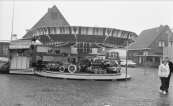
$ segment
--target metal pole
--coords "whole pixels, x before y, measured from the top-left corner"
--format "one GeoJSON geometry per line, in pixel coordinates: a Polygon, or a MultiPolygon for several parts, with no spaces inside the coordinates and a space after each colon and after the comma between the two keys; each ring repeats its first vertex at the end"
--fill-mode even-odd
{"type": "Polygon", "coordinates": [[[146,51],[145,54],[145,70],[144,74],[146,75],[146,51]]]}
{"type": "Polygon", "coordinates": [[[14,10],[15,4],[15,0],[14,1],[13,5],[13,9],[12,20],[12,24],[11,37],[11,42],[12,40],[13,28],[14,15],[14,10]]]}
{"type": "Polygon", "coordinates": [[[127,64],[128,52],[128,39],[127,37],[127,41],[126,44],[127,42],[126,53],[126,82],[127,80],[127,64]]]}
{"type": "MultiPolygon", "coordinates": [[[[13,11],[12,20],[12,24],[11,35],[11,39],[10,40],[12,41],[13,28],[13,24],[14,16],[14,12],[15,0],[14,0],[13,7],[13,11]]],[[[10,52],[9,60],[10,66],[11,68],[11,62],[12,60],[10,59],[13,57],[11,54],[12,51],[9,49],[9,54],[10,52]],[[10,57],[11,57],[11,58],[10,58],[10,57]]],[[[17,60],[16,62],[16,69],[17,67],[17,60]]]]}
{"type": "Polygon", "coordinates": [[[54,64],[55,62],[55,53],[54,55],[54,64]]]}
{"type": "Polygon", "coordinates": [[[169,32],[168,34],[168,48],[169,46],[169,32]]]}

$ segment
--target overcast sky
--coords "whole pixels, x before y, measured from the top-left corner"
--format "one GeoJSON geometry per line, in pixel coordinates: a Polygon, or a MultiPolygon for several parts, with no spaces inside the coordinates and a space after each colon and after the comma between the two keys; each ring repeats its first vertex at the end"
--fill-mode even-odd
{"type": "MultiPolygon", "coordinates": [[[[81,1],[77,0],[78,1],[68,0],[63,1],[57,0],[33,0],[31,1],[27,0],[21,1],[23,0],[15,0],[14,18],[13,29],[13,34],[17,34],[18,38],[22,38],[26,32],[26,28],[27,29],[33,28],[34,24],[38,22],[48,10],[50,8],[54,5],[59,9],[70,25],[75,26],[93,26],[104,27],[115,28],[134,32],[139,35],[143,30],[160,26],[161,25],[169,25],[173,29],[173,1],[159,0],[161,1],[144,1],[146,0],[136,1],[131,0],[129,1],[124,0],[122,1],[116,1],[111,0],[105,1],[101,0],[101,1],[97,0],[93,1],[89,0],[89,1],[85,0],[81,1]]],[[[0,0],[0,40],[10,40],[11,33],[12,29],[12,20],[13,6],[14,0],[0,0]]]]}

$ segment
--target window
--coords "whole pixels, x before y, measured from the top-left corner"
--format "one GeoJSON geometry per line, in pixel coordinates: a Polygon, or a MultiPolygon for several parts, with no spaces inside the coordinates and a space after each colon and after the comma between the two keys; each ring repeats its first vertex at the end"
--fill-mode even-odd
{"type": "Polygon", "coordinates": [[[51,12],[51,18],[53,19],[57,19],[58,18],[58,14],[54,12],[51,12]]]}
{"type": "Polygon", "coordinates": [[[169,43],[169,47],[173,47],[173,41],[170,41],[169,43]]]}
{"type": "Polygon", "coordinates": [[[159,47],[165,47],[165,41],[159,41],[159,47]]]}
{"type": "Polygon", "coordinates": [[[9,55],[9,52],[8,45],[3,45],[3,55],[9,55]]]}

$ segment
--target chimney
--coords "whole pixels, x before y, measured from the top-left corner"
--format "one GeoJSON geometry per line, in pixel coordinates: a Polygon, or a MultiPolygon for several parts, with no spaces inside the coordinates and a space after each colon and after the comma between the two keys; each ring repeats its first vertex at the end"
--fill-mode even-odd
{"type": "Polygon", "coordinates": [[[12,40],[17,40],[17,34],[13,34],[12,36],[12,40]]]}
{"type": "Polygon", "coordinates": [[[48,8],[48,12],[50,9],[51,8],[48,8]]]}
{"type": "Polygon", "coordinates": [[[160,27],[161,29],[162,25],[161,23],[160,27]]]}
{"type": "Polygon", "coordinates": [[[30,29],[26,29],[26,32],[30,31],[30,29]]]}

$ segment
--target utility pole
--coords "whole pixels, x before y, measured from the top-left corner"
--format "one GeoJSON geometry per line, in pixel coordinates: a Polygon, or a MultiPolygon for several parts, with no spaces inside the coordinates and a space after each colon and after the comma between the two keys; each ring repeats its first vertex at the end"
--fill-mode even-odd
{"type": "Polygon", "coordinates": [[[14,1],[13,6],[13,10],[12,19],[12,23],[11,36],[11,42],[12,40],[13,31],[13,27],[14,15],[14,10],[15,4],[15,0],[14,1]]]}

